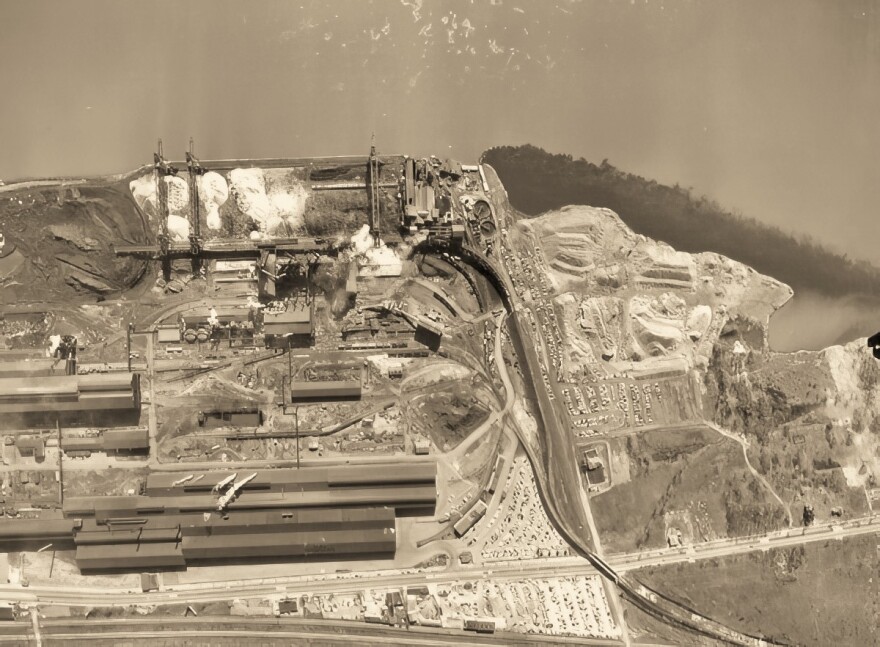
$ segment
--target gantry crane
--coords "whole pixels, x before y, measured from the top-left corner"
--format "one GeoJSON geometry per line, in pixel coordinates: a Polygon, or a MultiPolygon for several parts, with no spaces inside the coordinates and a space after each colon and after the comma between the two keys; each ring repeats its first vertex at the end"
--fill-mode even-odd
{"type": "Polygon", "coordinates": [[[186,154],[186,159],[189,176],[189,187],[191,207],[191,222],[189,239],[190,241],[190,249],[194,265],[199,265],[201,261],[200,257],[202,246],[202,242],[200,230],[200,209],[199,186],[198,178],[205,173],[205,169],[201,166],[200,161],[194,156],[194,146],[193,139],[190,138],[189,150],[186,154]]]}
{"type": "Polygon", "coordinates": [[[380,215],[379,188],[380,163],[377,155],[375,143],[375,135],[373,135],[371,143],[370,155],[368,161],[367,176],[370,208],[369,217],[369,224],[370,232],[373,237],[375,244],[379,245],[381,230],[380,215]]]}
{"type": "Polygon", "coordinates": [[[178,175],[178,169],[167,162],[164,157],[162,140],[158,139],[157,153],[154,153],[154,175],[156,183],[156,192],[159,215],[159,231],[158,240],[160,251],[163,257],[167,257],[170,246],[170,239],[168,231],[168,216],[169,218],[167,187],[165,180],[166,176],[174,176],[178,175]]]}

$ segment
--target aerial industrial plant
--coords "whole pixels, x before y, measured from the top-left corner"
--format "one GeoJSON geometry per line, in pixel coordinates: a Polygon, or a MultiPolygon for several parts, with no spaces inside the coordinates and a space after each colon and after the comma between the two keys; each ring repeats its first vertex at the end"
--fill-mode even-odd
{"type": "MultiPolygon", "coordinates": [[[[0,427],[3,464],[0,568],[11,618],[44,613],[113,615],[120,606],[151,617],[185,602],[184,613],[328,620],[507,638],[528,632],[625,642],[624,605],[679,631],[747,645],[767,644],[764,638],[737,631],[644,584],[635,570],[746,552],[762,542],[805,542],[790,508],[750,464],[745,441],[712,422],[705,376],[724,369],[741,376],[764,343],[761,322],[792,295],[787,286],[716,254],[688,254],[634,233],[610,210],[571,206],[530,220],[515,211],[491,165],[378,153],[334,158],[201,160],[191,143],[180,161],[168,158],[160,141],[151,164],[116,178],[28,182],[1,187],[4,300],[0,322],[0,427]],[[727,497],[684,503],[675,497],[690,482],[671,475],[666,496],[645,510],[631,492],[706,442],[727,497]],[[731,503],[746,486],[760,511],[731,503]],[[34,217],[46,222],[45,230],[27,226],[34,217]]],[[[861,518],[820,532],[865,533],[861,518]]],[[[808,517],[844,516],[832,498],[808,517]]]]}

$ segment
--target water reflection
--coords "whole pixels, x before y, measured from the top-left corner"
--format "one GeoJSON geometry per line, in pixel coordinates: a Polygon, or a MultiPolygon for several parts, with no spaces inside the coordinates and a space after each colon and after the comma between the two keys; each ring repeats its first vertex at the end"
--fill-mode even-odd
{"type": "Polygon", "coordinates": [[[831,345],[844,344],[855,339],[869,336],[880,330],[880,299],[875,298],[850,296],[836,298],[808,292],[798,294],[770,318],[769,340],[772,351],[791,352],[801,350],[819,350],[831,345]]]}

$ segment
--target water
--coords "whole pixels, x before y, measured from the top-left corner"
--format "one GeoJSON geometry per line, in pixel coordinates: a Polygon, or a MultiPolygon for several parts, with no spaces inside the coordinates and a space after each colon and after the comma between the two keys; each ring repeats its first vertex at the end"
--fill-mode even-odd
{"type": "Polygon", "coordinates": [[[489,146],[526,143],[598,162],[605,158],[618,167],[667,184],[680,183],[759,220],[811,235],[852,255],[880,262],[877,244],[863,231],[874,224],[880,189],[876,157],[880,136],[880,6],[874,0],[826,1],[653,2],[617,0],[296,0],[192,0],[29,2],[0,2],[0,73],[4,94],[0,106],[0,178],[117,173],[151,161],[157,136],[163,138],[167,155],[180,158],[191,135],[202,159],[338,155],[367,152],[373,132],[381,153],[434,154],[472,161],[489,146]]]}
{"type": "Polygon", "coordinates": [[[800,350],[819,350],[831,345],[843,344],[856,339],[869,336],[880,330],[880,299],[849,296],[838,298],[807,292],[798,294],[771,317],[769,329],[769,342],[772,350],[782,352],[792,352],[800,350]]]}

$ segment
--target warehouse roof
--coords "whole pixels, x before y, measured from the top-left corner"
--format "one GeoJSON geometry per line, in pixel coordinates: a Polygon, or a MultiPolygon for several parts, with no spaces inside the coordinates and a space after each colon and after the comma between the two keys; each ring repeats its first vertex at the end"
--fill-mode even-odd
{"type": "MultiPolygon", "coordinates": [[[[377,506],[386,505],[395,507],[432,506],[436,501],[436,487],[432,484],[391,487],[381,485],[372,487],[344,488],[286,492],[244,491],[226,507],[230,510],[340,506],[377,506]]],[[[193,494],[178,496],[81,497],[67,497],[64,502],[64,511],[67,516],[95,515],[101,517],[125,516],[148,513],[162,513],[167,511],[194,512],[217,510],[218,497],[212,494],[193,494]]]]}
{"type": "Polygon", "coordinates": [[[0,413],[39,413],[47,411],[100,410],[107,409],[130,409],[139,407],[139,374],[122,372],[71,375],[40,377],[0,378],[0,413]]]}
{"type": "MultiPolygon", "coordinates": [[[[266,489],[281,489],[287,486],[295,486],[299,489],[312,489],[316,486],[347,486],[365,484],[435,483],[437,469],[435,460],[393,464],[385,463],[320,467],[287,468],[249,471],[239,474],[242,478],[256,472],[256,477],[245,485],[245,490],[266,489]]],[[[221,471],[201,472],[193,471],[193,478],[176,486],[183,473],[169,473],[155,472],[147,475],[146,490],[148,495],[160,494],[174,491],[178,493],[208,491],[225,478],[232,475],[233,471],[221,471]]]]}
{"type": "Polygon", "coordinates": [[[145,428],[139,429],[105,430],[102,435],[103,437],[103,448],[106,450],[128,450],[149,449],[149,431],[145,428]]]}
{"type": "Polygon", "coordinates": [[[312,318],[312,309],[310,304],[305,302],[300,301],[295,304],[291,303],[284,312],[276,313],[266,313],[264,316],[264,323],[298,323],[309,322],[312,318]]]}
{"type": "Polygon", "coordinates": [[[35,358],[33,359],[24,359],[16,361],[6,361],[0,362],[0,377],[11,378],[11,377],[46,376],[56,376],[69,375],[75,366],[73,362],[61,359],[41,358],[35,358]]]}
{"type": "Polygon", "coordinates": [[[318,398],[325,397],[329,398],[346,397],[360,397],[362,392],[362,386],[360,381],[352,380],[335,380],[333,381],[292,381],[290,389],[291,397],[295,399],[300,398],[318,398]]]}
{"type": "Polygon", "coordinates": [[[272,335],[281,336],[286,334],[301,335],[312,335],[313,327],[311,323],[290,323],[276,322],[274,323],[264,323],[263,332],[266,335],[272,335]]]}

